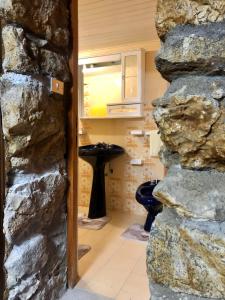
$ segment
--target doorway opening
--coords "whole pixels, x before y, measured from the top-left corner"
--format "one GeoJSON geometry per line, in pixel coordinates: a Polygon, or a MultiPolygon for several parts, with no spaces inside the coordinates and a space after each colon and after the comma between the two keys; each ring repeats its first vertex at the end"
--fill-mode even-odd
{"type": "MultiPolygon", "coordinates": [[[[77,287],[93,287],[94,292],[110,297],[126,294],[126,290],[121,288],[125,283],[129,284],[136,276],[135,271],[139,272],[138,268],[141,264],[141,278],[146,286],[143,290],[148,294],[147,279],[145,268],[145,245],[120,238],[122,234],[131,224],[138,223],[144,225],[147,213],[135,200],[135,193],[139,185],[146,181],[160,179],[164,176],[164,169],[157,157],[152,160],[148,157],[149,131],[156,129],[151,113],[151,101],[159,97],[167,87],[167,83],[162,79],[155,69],[154,56],[160,45],[155,29],[154,18],[157,1],[143,1],[135,0],[131,3],[125,0],[107,1],[80,0],[78,4],[79,42],[79,60],[80,68],[79,87],[78,146],[85,146],[102,142],[100,146],[115,144],[125,149],[125,154],[106,164],[105,171],[106,214],[109,218],[100,230],[81,228],[82,217],[88,214],[92,185],[93,173],[92,166],[80,158],[78,166],[78,197],[77,201],[78,221],[78,255],[80,259],[78,265],[78,271],[80,278],[77,287]],[[97,94],[93,87],[97,87],[101,93],[97,94]],[[132,163],[134,158],[138,158],[138,164],[132,163]],[[107,286],[111,286],[108,291],[103,289],[107,286]],[[110,275],[114,278],[110,285],[110,275]],[[138,137],[138,129],[142,130],[138,137]],[[108,91],[111,85],[113,91],[108,91]],[[130,272],[133,267],[134,273],[130,272]]],[[[142,297],[147,298],[147,294],[142,297]]]]}

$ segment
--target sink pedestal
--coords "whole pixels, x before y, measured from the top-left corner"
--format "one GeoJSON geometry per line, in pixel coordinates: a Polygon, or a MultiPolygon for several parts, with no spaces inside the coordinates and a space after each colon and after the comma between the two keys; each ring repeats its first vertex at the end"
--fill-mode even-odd
{"type": "Polygon", "coordinates": [[[93,179],[91,195],[90,202],[88,217],[92,219],[101,218],[105,216],[106,216],[106,209],[105,188],[105,176],[104,172],[105,168],[105,163],[104,163],[93,166],[93,179]]]}
{"type": "Polygon", "coordinates": [[[88,216],[90,219],[94,219],[101,218],[106,216],[106,210],[105,187],[105,173],[104,175],[105,168],[105,164],[111,160],[124,153],[124,149],[121,147],[116,145],[101,143],[97,143],[99,144],[83,146],[79,147],[79,156],[91,165],[93,169],[93,179],[91,195],[89,210],[88,216]]]}

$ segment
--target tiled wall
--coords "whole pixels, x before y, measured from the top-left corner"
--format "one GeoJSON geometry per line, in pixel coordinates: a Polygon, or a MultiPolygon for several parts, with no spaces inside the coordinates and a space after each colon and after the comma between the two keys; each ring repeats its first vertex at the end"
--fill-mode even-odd
{"type": "MultiPolygon", "coordinates": [[[[80,128],[84,128],[87,134],[80,136],[79,141],[80,145],[84,145],[93,143],[102,142],[117,144],[125,148],[126,154],[112,161],[106,168],[106,184],[107,202],[108,208],[128,212],[132,212],[137,214],[141,214],[145,213],[144,208],[135,201],[135,193],[138,186],[144,182],[153,179],[161,179],[164,175],[164,168],[158,158],[151,158],[149,154],[150,145],[149,136],[131,136],[130,131],[134,129],[141,129],[147,132],[157,128],[152,117],[152,108],[151,101],[161,96],[166,89],[167,83],[156,70],[154,63],[155,52],[146,52],[146,74],[145,93],[144,118],[140,119],[124,119],[102,120],[82,120],[80,123],[80,128]],[[144,160],[143,166],[131,166],[129,161],[133,158],[140,158],[144,160]],[[113,173],[109,172],[112,168],[113,173]]],[[[92,179],[92,171],[90,166],[80,159],[79,164],[79,205],[88,207],[90,195],[92,179]]]]}

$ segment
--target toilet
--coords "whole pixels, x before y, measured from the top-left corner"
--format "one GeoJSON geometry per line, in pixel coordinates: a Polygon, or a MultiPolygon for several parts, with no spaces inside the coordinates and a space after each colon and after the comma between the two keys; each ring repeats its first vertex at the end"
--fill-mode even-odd
{"type": "Polygon", "coordinates": [[[148,212],[147,218],[144,227],[145,231],[150,232],[152,224],[154,221],[157,214],[161,212],[163,207],[162,203],[155,199],[153,195],[152,194],[154,189],[159,182],[159,180],[152,180],[154,181],[149,181],[144,183],[139,186],[136,192],[136,200],[142,205],[143,205],[148,212]]]}

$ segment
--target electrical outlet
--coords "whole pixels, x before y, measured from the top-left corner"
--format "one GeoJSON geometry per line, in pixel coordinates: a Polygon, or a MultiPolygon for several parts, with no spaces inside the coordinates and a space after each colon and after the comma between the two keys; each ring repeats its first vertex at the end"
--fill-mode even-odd
{"type": "Polygon", "coordinates": [[[143,136],[145,132],[142,130],[131,130],[130,133],[131,135],[138,136],[143,136]]]}
{"type": "Polygon", "coordinates": [[[62,95],[64,95],[64,82],[61,81],[54,78],[51,78],[51,89],[50,87],[51,92],[56,93],[62,95]]]}
{"type": "Polygon", "coordinates": [[[86,134],[86,130],[84,128],[80,128],[79,131],[79,135],[85,135],[86,134]]]}
{"type": "Polygon", "coordinates": [[[141,159],[132,159],[130,162],[131,165],[137,165],[142,166],[143,164],[143,160],[141,159]]]}

